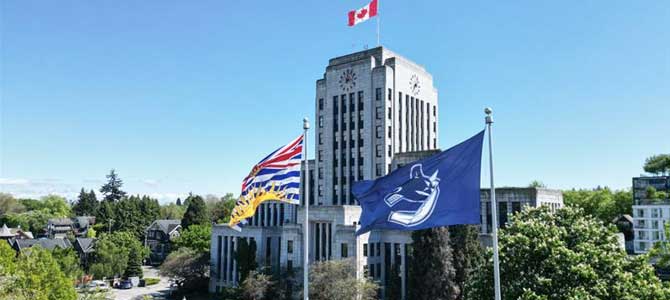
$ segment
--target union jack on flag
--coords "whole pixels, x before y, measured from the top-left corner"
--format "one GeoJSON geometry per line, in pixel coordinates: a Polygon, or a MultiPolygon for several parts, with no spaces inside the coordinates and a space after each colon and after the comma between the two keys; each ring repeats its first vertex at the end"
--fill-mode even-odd
{"type": "Polygon", "coordinates": [[[249,174],[243,179],[241,195],[232,211],[229,226],[239,230],[238,224],[245,224],[247,219],[254,215],[258,206],[262,203],[268,201],[277,201],[294,204],[299,204],[301,162],[304,136],[301,135],[286,145],[279,148],[263,159],[254,166],[249,174]]]}

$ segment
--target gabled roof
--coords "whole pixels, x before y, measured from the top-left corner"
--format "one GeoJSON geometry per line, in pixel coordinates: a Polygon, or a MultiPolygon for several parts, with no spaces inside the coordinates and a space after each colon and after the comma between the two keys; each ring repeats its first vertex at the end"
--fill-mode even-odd
{"type": "Polygon", "coordinates": [[[94,252],[94,244],[96,239],[92,238],[77,238],[75,241],[75,248],[79,248],[79,250],[85,253],[89,253],[94,252]]]}
{"type": "Polygon", "coordinates": [[[38,245],[45,249],[52,250],[58,247],[64,249],[71,248],[72,244],[66,239],[61,239],[55,238],[57,239],[18,239],[14,241],[14,245],[18,248],[19,252],[22,249],[29,248],[35,245],[38,245]]]}
{"type": "Polygon", "coordinates": [[[632,224],[632,223],[634,223],[633,217],[627,214],[623,214],[616,217],[612,220],[612,223],[616,223],[620,220],[623,219],[632,224]]]}
{"type": "Polygon", "coordinates": [[[0,238],[5,238],[14,237],[14,235],[9,229],[6,225],[7,224],[3,224],[3,225],[0,229],[0,238]]]}
{"type": "Polygon", "coordinates": [[[165,219],[161,220],[157,220],[152,223],[149,227],[148,229],[160,230],[164,232],[164,233],[168,235],[174,231],[180,229],[181,227],[181,220],[175,219],[165,219]]]}

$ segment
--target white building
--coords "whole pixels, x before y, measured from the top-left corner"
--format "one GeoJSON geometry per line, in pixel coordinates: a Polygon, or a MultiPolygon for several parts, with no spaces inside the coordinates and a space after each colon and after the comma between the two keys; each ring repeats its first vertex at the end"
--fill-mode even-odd
{"type": "MultiPolygon", "coordinates": [[[[411,243],[411,232],[390,230],[374,230],[356,237],[355,232],[361,209],[350,193],[351,183],[360,180],[377,178],[398,167],[438,152],[438,95],[431,75],[421,66],[382,47],[367,50],[331,59],[322,78],[316,81],[315,121],[312,127],[315,133],[315,159],[309,161],[310,179],[310,225],[309,262],[349,258],[353,259],[359,277],[367,275],[383,285],[390,274],[391,265],[399,264],[402,292],[404,297],[407,283],[406,257],[411,243]]],[[[275,203],[263,204],[247,226],[240,233],[224,225],[215,225],[212,231],[210,292],[216,292],[225,286],[238,284],[239,278],[233,253],[241,239],[253,240],[257,247],[256,256],[259,265],[270,267],[275,273],[289,268],[300,275],[303,263],[302,226],[304,219],[303,206],[293,206],[275,203]]],[[[561,192],[542,189],[514,189],[499,195],[499,203],[505,203],[504,211],[511,212],[525,205],[538,206],[547,203],[553,207],[563,206],[561,192]]],[[[489,192],[482,191],[482,200],[486,201],[489,192]]],[[[482,220],[487,220],[486,209],[482,209],[482,220]]]]}
{"type": "Polygon", "coordinates": [[[657,242],[666,238],[664,232],[664,224],[670,220],[670,203],[666,203],[664,204],[652,204],[634,205],[633,208],[634,232],[634,252],[639,254],[648,252],[653,246],[657,242]]]}
{"type": "Polygon", "coordinates": [[[632,187],[634,204],[633,207],[633,226],[634,238],[633,242],[634,252],[639,254],[648,252],[653,246],[657,242],[665,239],[664,224],[670,220],[670,199],[663,200],[657,199],[649,199],[647,193],[647,189],[652,187],[657,191],[670,192],[670,176],[655,176],[651,177],[644,176],[632,178],[632,187]]]}

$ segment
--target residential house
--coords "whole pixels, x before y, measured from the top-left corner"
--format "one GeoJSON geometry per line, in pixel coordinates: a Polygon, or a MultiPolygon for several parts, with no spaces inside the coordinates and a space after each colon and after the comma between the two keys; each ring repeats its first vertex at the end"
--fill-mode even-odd
{"type": "Polygon", "coordinates": [[[53,218],[48,220],[46,231],[48,237],[53,238],[65,238],[68,234],[72,234],[75,237],[85,237],[90,227],[95,224],[95,217],[91,216],[77,216],[72,218],[53,218]]]}
{"type": "Polygon", "coordinates": [[[58,248],[65,249],[72,248],[72,245],[69,240],[57,238],[53,239],[40,238],[42,239],[15,239],[9,240],[10,245],[15,251],[20,252],[28,248],[30,248],[36,245],[40,246],[45,249],[52,250],[58,247],[58,248]]]}
{"type": "Polygon", "coordinates": [[[92,256],[95,251],[95,243],[96,239],[92,238],[76,238],[75,243],[74,241],[73,247],[77,253],[80,259],[80,263],[83,268],[87,269],[89,264],[89,260],[92,256]]]}
{"type": "Polygon", "coordinates": [[[33,234],[29,231],[23,231],[20,227],[20,226],[16,228],[10,228],[5,225],[7,224],[3,224],[3,225],[0,229],[0,239],[6,239],[4,240],[15,239],[34,239],[33,234]]]}
{"type": "Polygon", "coordinates": [[[53,218],[48,220],[47,225],[46,231],[49,238],[53,238],[62,239],[66,238],[68,233],[74,234],[74,223],[72,219],[68,218],[53,218]]]}
{"type": "Polygon", "coordinates": [[[145,244],[151,251],[148,263],[153,265],[160,264],[166,258],[170,251],[170,241],[174,238],[179,236],[181,228],[181,220],[175,219],[169,220],[156,220],[148,227],[146,231],[145,244]]]}

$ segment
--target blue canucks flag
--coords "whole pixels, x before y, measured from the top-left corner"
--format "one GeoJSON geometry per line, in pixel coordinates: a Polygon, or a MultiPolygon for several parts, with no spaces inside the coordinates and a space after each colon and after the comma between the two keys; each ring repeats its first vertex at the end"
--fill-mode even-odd
{"type": "Polygon", "coordinates": [[[480,176],[482,148],[484,131],[481,132],[467,140],[451,148],[424,159],[409,164],[373,181],[369,180],[357,182],[352,186],[352,193],[359,201],[362,207],[360,222],[361,228],[355,233],[358,235],[374,229],[414,230],[458,224],[480,224],[480,176]]]}

